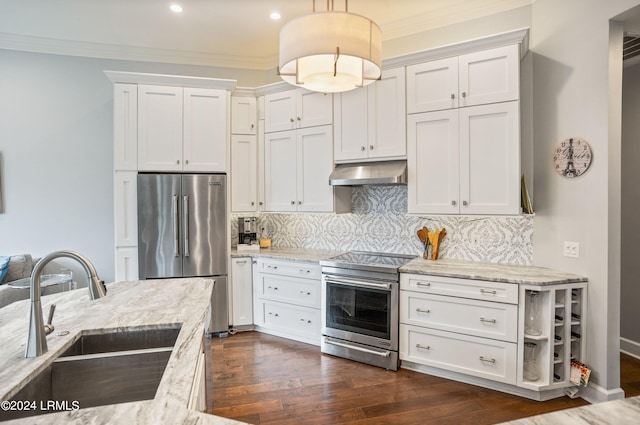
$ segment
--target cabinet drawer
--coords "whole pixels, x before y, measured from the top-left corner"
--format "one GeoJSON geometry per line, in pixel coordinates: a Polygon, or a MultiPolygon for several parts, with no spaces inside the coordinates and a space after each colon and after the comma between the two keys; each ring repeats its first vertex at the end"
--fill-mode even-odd
{"type": "Polygon", "coordinates": [[[410,325],[400,324],[400,360],[406,360],[425,365],[510,384],[516,385],[516,344],[505,342],[468,336],[454,333],[422,328],[410,325]]]}
{"type": "Polygon", "coordinates": [[[320,280],[304,279],[266,274],[260,273],[256,282],[254,282],[254,290],[259,298],[263,298],[280,301],[317,308],[320,308],[320,280]]]}
{"type": "Polygon", "coordinates": [[[400,280],[400,288],[404,290],[474,299],[514,304],[518,304],[518,285],[505,283],[468,279],[453,278],[425,275],[402,273],[400,280]]]}
{"type": "Polygon", "coordinates": [[[408,291],[400,291],[400,319],[402,323],[428,327],[430,328],[501,340],[509,342],[517,342],[517,327],[518,309],[517,305],[419,293],[408,291]]]}
{"type": "Polygon", "coordinates": [[[269,301],[262,301],[259,306],[261,319],[260,324],[267,328],[281,331],[285,333],[309,339],[315,340],[319,344],[321,335],[320,331],[321,327],[320,322],[320,310],[287,304],[269,301]]]}
{"type": "Polygon", "coordinates": [[[261,273],[265,273],[276,274],[286,276],[301,277],[320,280],[321,276],[321,270],[320,265],[311,263],[290,261],[266,260],[259,259],[257,263],[257,270],[261,273]]]}

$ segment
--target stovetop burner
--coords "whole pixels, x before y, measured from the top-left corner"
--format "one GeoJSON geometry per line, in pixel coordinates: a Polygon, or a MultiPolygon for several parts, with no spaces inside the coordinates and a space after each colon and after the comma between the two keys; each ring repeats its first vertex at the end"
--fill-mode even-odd
{"type": "Polygon", "coordinates": [[[326,260],[320,261],[320,265],[325,267],[342,268],[378,271],[396,272],[402,266],[414,258],[416,256],[397,254],[383,253],[360,251],[350,251],[330,258],[326,260]]]}

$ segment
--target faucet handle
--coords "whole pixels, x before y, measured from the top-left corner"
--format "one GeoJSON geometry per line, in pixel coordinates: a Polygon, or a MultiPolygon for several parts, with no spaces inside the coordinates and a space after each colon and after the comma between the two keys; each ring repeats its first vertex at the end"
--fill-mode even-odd
{"type": "Polygon", "coordinates": [[[54,328],[52,324],[52,322],[54,314],[56,308],[56,304],[52,304],[50,307],[48,319],[47,323],[44,327],[45,331],[45,335],[47,335],[53,332],[54,328]]]}

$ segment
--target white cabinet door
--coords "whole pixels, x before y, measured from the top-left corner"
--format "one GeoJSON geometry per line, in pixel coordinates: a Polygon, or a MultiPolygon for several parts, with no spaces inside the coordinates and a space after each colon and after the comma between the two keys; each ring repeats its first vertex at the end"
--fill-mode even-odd
{"type": "Polygon", "coordinates": [[[266,203],[265,200],[265,148],[264,139],[265,135],[264,130],[264,119],[258,121],[258,137],[257,150],[258,154],[257,161],[257,198],[258,206],[257,204],[258,211],[264,211],[266,203]]]}
{"type": "Polygon", "coordinates": [[[183,115],[184,119],[183,148],[183,170],[198,172],[225,172],[227,168],[227,147],[228,143],[227,106],[228,92],[224,90],[184,88],[184,104],[183,115]]]}
{"type": "Polygon", "coordinates": [[[265,96],[265,133],[295,129],[297,125],[297,110],[296,103],[297,89],[293,89],[282,92],[269,94],[265,96]]]}
{"type": "Polygon", "coordinates": [[[231,270],[232,276],[232,325],[238,326],[253,325],[253,297],[252,274],[252,261],[250,257],[232,258],[231,270]]]}
{"type": "Polygon", "coordinates": [[[114,171],[122,170],[137,171],[137,139],[138,123],[137,119],[138,115],[137,104],[137,84],[130,84],[116,83],[114,86],[114,171]]]}
{"type": "Polygon", "coordinates": [[[460,167],[459,160],[459,132],[458,111],[454,109],[412,115],[408,115],[408,136],[407,140],[408,150],[407,161],[408,183],[408,213],[458,214],[459,184],[460,167]]]}
{"type": "Polygon", "coordinates": [[[359,88],[334,95],[334,157],[335,161],[345,161],[363,159],[368,157],[369,134],[368,133],[368,94],[369,92],[367,88],[359,88]]]}
{"type": "Polygon", "coordinates": [[[519,100],[519,82],[520,78],[519,67],[519,45],[513,45],[481,51],[459,56],[459,80],[460,106],[470,106],[515,100],[519,100]]]}
{"type": "Polygon", "coordinates": [[[182,171],[182,153],[183,119],[182,115],[183,105],[183,87],[158,86],[150,85],[138,85],[138,170],[143,171],[182,171]]]}
{"type": "Polygon", "coordinates": [[[297,167],[296,130],[265,134],[265,193],[266,211],[297,211],[296,201],[297,195],[297,167]]]}
{"type": "Polygon", "coordinates": [[[114,177],[114,198],[115,214],[114,218],[115,222],[115,239],[116,247],[136,247],[138,244],[137,219],[137,172],[133,171],[116,171],[114,177]]]}
{"type": "Polygon", "coordinates": [[[383,71],[382,78],[368,87],[368,104],[369,116],[368,120],[369,132],[369,158],[382,158],[405,157],[407,152],[406,143],[405,72],[404,67],[390,70],[383,71]]]}
{"type": "Polygon", "coordinates": [[[138,247],[117,247],[115,251],[116,261],[115,280],[116,282],[127,281],[135,281],[139,280],[138,253],[138,247]]]}
{"type": "Polygon", "coordinates": [[[232,135],[231,140],[231,203],[233,212],[242,212],[246,211],[251,212],[257,211],[258,206],[257,195],[257,140],[255,135],[232,135]]]}
{"type": "Polygon", "coordinates": [[[333,169],[332,150],[332,125],[322,126],[297,130],[297,156],[298,160],[297,183],[297,192],[296,203],[299,211],[312,212],[331,212],[333,208],[333,186],[329,185],[328,179],[333,169]]]}
{"type": "Polygon", "coordinates": [[[460,213],[465,214],[520,214],[520,181],[519,102],[515,101],[460,109],[460,201],[460,213]]]}
{"type": "Polygon", "coordinates": [[[304,128],[332,124],[333,118],[333,113],[332,109],[333,103],[333,98],[332,94],[313,92],[299,88],[296,92],[296,114],[297,128],[304,128]]]}
{"type": "Polygon", "coordinates": [[[257,124],[256,97],[251,97],[231,96],[231,134],[256,134],[257,130],[257,124]]]}
{"type": "Polygon", "coordinates": [[[407,80],[406,84],[407,88],[407,113],[411,114],[416,113],[455,108],[458,108],[458,57],[453,57],[445,59],[407,66],[407,80]]]}

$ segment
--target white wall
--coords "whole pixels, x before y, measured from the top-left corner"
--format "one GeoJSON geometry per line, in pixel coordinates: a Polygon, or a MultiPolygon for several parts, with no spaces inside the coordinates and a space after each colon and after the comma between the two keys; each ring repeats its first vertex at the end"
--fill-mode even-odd
{"type": "Polygon", "coordinates": [[[531,48],[533,55],[534,101],[534,144],[535,206],[534,263],[587,276],[589,280],[589,317],[587,323],[587,350],[586,361],[593,369],[591,390],[586,396],[596,400],[623,397],[619,385],[619,309],[620,181],[619,176],[620,162],[621,94],[622,60],[620,52],[622,30],[617,25],[610,26],[609,19],[637,5],[639,1],[623,0],[602,1],[598,0],[539,0],[533,4],[531,48]],[[552,167],[551,156],[555,145],[567,137],[584,137],[591,145],[595,157],[588,172],[576,179],[567,179],[559,176],[552,167]],[[562,255],[563,241],[580,242],[580,259],[570,259],[562,255]],[[610,60],[610,49],[614,54],[610,60]]]}

